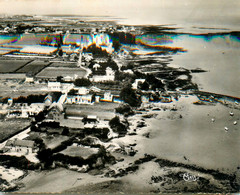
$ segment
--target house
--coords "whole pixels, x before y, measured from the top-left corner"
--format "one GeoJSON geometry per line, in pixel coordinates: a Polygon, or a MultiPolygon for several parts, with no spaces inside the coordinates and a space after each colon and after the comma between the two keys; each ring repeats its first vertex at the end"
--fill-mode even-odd
{"type": "Polygon", "coordinates": [[[10,106],[14,105],[13,104],[13,100],[14,99],[10,98],[9,97],[7,105],[10,106]]]}
{"type": "Polygon", "coordinates": [[[91,86],[89,90],[93,92],[101,92],[101,89],[94,86],[92,86],[92,88],[91,86]]]}
{"type": "Polygon", "coordinates": [[[85,95],[89,93],[89,89],[88,89],[85,87],[75,87],[74,89],[78,91],[77,94],[81,95],[85,95]]]}
{"type": "Polygon", "coordinates": [[[139,84],[142,83],[146,82],[145,81],[145,79],[135,79],[135,81],[132,85],[133,90],[134,89],[137,89],[139,84]]]}
{"type": "Polygon", "coordinates": [[[90,77],[90,81],[95,82],[110,81],[114,81],[115,77],[115,72],[111,69],[113,68],[107,67],[106,70],[106,75],[94,75],[91,79],[90,77]]]}
{"type": "Polygon", "coordinates": [[[108,91],[104,93],[104,97],[100,100],[103,101],[108,102],[112,102],[113,100],[113,94],[112,96],[111,91],[108,91]]]}
{"type": "Polygon", "coordinates": [[[30,76],[26,76],[25,81],[25,82],[30,83],[34,83],[34,78],[30,76]]]}
{"type": "Polygon", "coordinates": [[[91,94],[88,94],[84,95],[69,95],[66,100],[66,103],[69,104],[91,104],[93,103],[92,99],[92,95],[91,94]]]}
{"type": "Polygon", "coordinates": [[[44,104],[47,106],[50,106],[52,103],[52,97],[49,93],[45,98],[44,100],[44,104]]]}
{"type": "Polygon", "coordinates": [[[65,93],[69,91],[74,88],[74,84],[72,83],[61,83],[61,87],[60,88],[62,93],[65,93]]]}
{"type": "Polygon", "coordinates": [[[84,124],[95,124],[99,122],[99,120],[97,116],[95,115],[88,115],[86,118],[85,116],[83,120],[84,124]]]}
{"type": "Polygon", "coordinates": [[[48,90],[51,91],[56,91],[60,92],[61,90],[61,83],[59,82],[48,82],[48,90]]]}
{"type": "Polygon", "coordinates": [[[65,76],[65,78],[64,76],[62,80],[64,80],[66,82],[70,82],[74,80],[74,78],[70,76],[65,76]]]}
{"type": "Polygon", "coordinates": [[[28,114],[28,116],[32,116],[35,115],[44,110],[45,104],[43,103],[33,103],[29,106],[28,106],[26,110],[28,114]]]}
{"type": "Polygon", "coordinates": [[[140,97],[142,98],[141,99],[142,103],[148,103],[149,101],[149,97],[148,97],[144,95],[140,97]]]}
{"type": "Polygon", "coordinates": [[[8,140],[6,144],[5,143],[4,151],[7,152],[16,152],[18,153],[29,154],[37,152],[37,149],[35,145],[35,142],[30,140],[23,140],[15,139],[13,140],[8,140]]]}
{"type": "Polygon", "coordinates": [[[47,118],[50,119],[55,120],[53,121],[57,122],[61,121],[64,117],[63,113],[64,111],[64,109],[62,105],[58,103],[54,102],[56,103],[54,103],[50,106],[47,118]]]}

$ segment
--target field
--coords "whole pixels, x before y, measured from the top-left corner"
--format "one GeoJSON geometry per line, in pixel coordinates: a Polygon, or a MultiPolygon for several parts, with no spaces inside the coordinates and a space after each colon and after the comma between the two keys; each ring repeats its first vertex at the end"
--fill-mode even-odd
{"type": "Polygon", "coordinates": [[[24,73],[31,72],[35,75],[36,74],[47,65],[49,64],[49,63],[41,61],[34,61],[30,63],[18,70],[17,73],[24,73]]]}
{"type": "Polygon", "coordinates": [[[67,136],[59,135],[57,134],[49,135],[45,133],[39,132],[30,132],[29,135],[30,136],[26,139],[33,140],[37,138],[41,138],[46,146],[48,148],[52,149],[60,145],[61,143],[62,142],[67,140],[70,138],[67,136]]]}
{"type": "Polygon", "coordinates": [[[81,111],[80,115],[95,115],[100,119],[104,120],[108,120],[112,119],[115,115],[115,108],[116,108],[120,105],[116,103],[110,103],[102,102],[100,103],[96,103],[93,105],[66,105],[66,113],[67,115],[71,115],[71,113],[75,113],[80,110],[81,111]]]}
{"type": "Polygon", "coordinates": [[[92,155],[92,154],[96,154],[97,153],[99,149],[95,148],[80,147],[76,146],[69,146],[69,147],[61,152],[62,154],[75,157],[79,156],[85,159],[92,155]]]}
{"type": "Polygon", "coordinates": [[[28,126],[29,124],[30,126],[30,120],[26,119],[14,119],[12,120],[5,120],[7,121],[0,120],[0,141],[1,141],[9,136],[13,135],[14,134],[20,130],[28,126]]]}
{"type": "Polygon", "coordinates": [[[72,63],[66,62],[68,63],[59,62],[55,62],[51,64],[50,67],[70,67],[71,68],[75,67],[76,68],[77,67],[77,63],[72,63]]]}
{"type": "Polygon", "coordinates": [[[84,77],[86,73],[86,71],[84,69],[80,68],[72,68],[58,67],[60,68],[54,67],[48,67],[46,68],[39,73],[37,75],[38,78],[56,78],[58,76],[63,76],[63,77],[67,76],[71,76],[78,75],[78,77],[84,77]]]}
{"type": "Polygon", "coordinates": [[[28,62],[30,61],[27,60],[0,60],[0,73],[8,73],[13,72],[19,68],[24,65],[28,62]]]}

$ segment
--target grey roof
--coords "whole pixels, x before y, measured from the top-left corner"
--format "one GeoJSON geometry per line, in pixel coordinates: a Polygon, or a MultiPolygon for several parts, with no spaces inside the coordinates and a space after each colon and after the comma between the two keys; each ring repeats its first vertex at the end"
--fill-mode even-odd
{"type": "Polygon", "coordinates": [[[21,140],[17,139],[15,140],[8,140],[6,144],[6,146],[15,146],[26,147],[33,148],[34,146],[34,141],[28,140],[21,140]]]}

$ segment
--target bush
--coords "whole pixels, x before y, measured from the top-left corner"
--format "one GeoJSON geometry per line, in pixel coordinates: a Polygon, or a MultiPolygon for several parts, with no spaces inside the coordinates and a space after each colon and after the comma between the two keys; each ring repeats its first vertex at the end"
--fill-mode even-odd
{"type": "Polygon", "coordinates": [[[77,79],[74,81],[74,85],[77,86],[81,87],[82,86],[90,86],[92,84],[90,80],[85,78],[79,78],[81,79],[77,79]]]}
{"type": "Polygon", "coordinates": [[[112,129],[113,131],[122,135],[122,134],[125,135],[127,131],[127,125],[124,124],[120,122],[120,120],[118,116],[116,116],[109,121],[109,125],[112,129]]]}
{"type": "Polygon", "coordinates": [[[132,108],[127,104],[123,104],[125,105],[122,105],[115,109],[117,113],[123,114],[128,116],[129,115],[133,114],[132,108]]]}
{"type": "Polygon", "coordinates": [[[141,105],[141,101],[139,97],[137,97],[137,93],[136,95],[135,90],[134,91],[131,87],[131,85],[129,85],[125,86],[121,91],[120,94],[120,98],[125,102],[129,104],[130,106],[135,107],[139,107],[141,105]]]}
{"type": "Polygon", "coordinates": [[[53,154],[51,150],[52,149],[43,149],[39,151],[38,150],[37,157],[43,164],[44,162],[45,167],[47,168],[51,166],[53,162],[52,154],[53,154]]]}
{"type": "Polygon", "coordinates": [[[89,46],[86,50],[86,52],[92,53],[94,55],[92,56],[107,57],[108,55],[107,51],[102,49],[101,47],[97,47],[96,44],[93,44],[89,46]]]}
{"type": "Polygon", "coordinates": [[[27,160],[25,156],[21,156],[19,157],[15,156],[1,155],[0,156],[0,164],[1,166],[14,167],[19,169],[30,170],[36,169],[40,166],[37,164],[35,164],[27,160]]]}
{"type": "Polygon", "coordinates": [[[66,127],[64,127],[62,133],[62,135],[66,135],[66,136],[70,134],[68,133],[70,133],[68,128],[66,127]]]}

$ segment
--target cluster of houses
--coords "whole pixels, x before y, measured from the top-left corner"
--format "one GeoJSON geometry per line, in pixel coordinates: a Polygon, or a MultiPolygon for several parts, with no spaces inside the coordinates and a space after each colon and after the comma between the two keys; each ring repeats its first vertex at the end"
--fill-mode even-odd
{"type": "Polygon", "coordinates": [[[13,101],[10,97],[7,104],[0,104],[0,113],[6,115],[6,118],[29,118],[29,117],[37,115],[40,112],[45,109],[45,104],[43,103],[31,103],[29,106],[28,103],[13,103],[13,101]]]}

